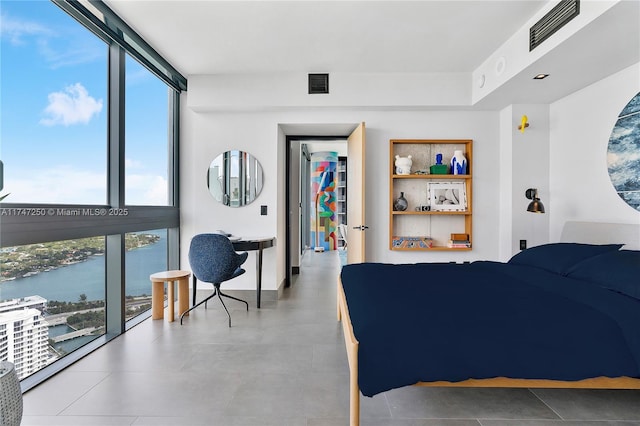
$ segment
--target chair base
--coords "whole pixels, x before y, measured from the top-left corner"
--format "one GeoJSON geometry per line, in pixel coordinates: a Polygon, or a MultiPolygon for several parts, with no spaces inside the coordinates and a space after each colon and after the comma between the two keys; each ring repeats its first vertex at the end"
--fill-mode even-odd
{"type": "MultiPolygon", "coordinates": [[[[180,317],[180,324],[182,325],[183,318],[191,311],[204,303],[206,309],[208,301],[212,298],[217,295],[225,310],[228,316],[229,327],[231,327],[231,317],[229,312],[222,298],[224,297],[245,303],[248,312],[249,309],[249,305],[247,301],[225,294],[221,292],[220,287],[220,283],[214,283],[214,292],[206,298],[196,304],[183,313],[180,317]]],[[[195,300],[195,286],[194,288],[194,302],[195,300]]]]}

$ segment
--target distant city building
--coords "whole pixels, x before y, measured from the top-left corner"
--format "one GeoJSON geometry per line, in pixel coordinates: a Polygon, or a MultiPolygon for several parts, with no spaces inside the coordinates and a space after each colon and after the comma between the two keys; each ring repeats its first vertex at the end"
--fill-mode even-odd
{"type": "Polygon", "coordinates": [[[46,299],[39,296],[30,296],[23,299],[17,299],[0,302],[0,361],[8,361],[14,363],[17,374],[20,379],[33,374],[47,365],[50,357],[48,346],[48,325],[38,307],[46,305],[46,299]]]}
{"type": "Polygon", "coordinates": [[[46,307],[47,299],[37,295],[27,296],[22,298],[6,300],[0,301],[0,313],[9,311],[18,310],[26,308],[33,308],[43,312],[46,307]]]}

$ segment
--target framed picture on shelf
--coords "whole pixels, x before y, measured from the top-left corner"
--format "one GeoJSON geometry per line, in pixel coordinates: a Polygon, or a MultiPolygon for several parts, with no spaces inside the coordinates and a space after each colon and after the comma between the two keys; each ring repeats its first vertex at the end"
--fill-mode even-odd
{"type": "Polygon", "coordinates": [[[467,202],[466,187],[464,182],[427,182],[427,199],[429,200],[431,211],[467,211],[467,202]]]}

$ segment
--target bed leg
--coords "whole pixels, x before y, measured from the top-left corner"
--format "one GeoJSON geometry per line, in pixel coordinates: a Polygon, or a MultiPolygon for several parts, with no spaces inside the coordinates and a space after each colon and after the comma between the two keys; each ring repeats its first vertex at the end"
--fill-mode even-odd
{"type": "Polygon", "coordinates": [[[359,372],[358,365],[358,346],[354,344],[348,352],[350,371],[350,426],[359,426],[360,414],[360,393],[358,376],[359,372]]]}
{"type": "Polygon", "coordinates": [[[358,383],[357,374],[350,374],[350,426],[359,426],[360,414],[360,393],[358,383]]]}
{"type": "MultiPolygon", "coordinates": [[[[341,298],[340,292],[340,288],[338,288],[337,297],[337,321],[340,322],[342,318],[341,317],[341,302],[340,298],[341,298]]],[[[338,283],[338,286],[340,286],[340,283],[338,283]]]]}

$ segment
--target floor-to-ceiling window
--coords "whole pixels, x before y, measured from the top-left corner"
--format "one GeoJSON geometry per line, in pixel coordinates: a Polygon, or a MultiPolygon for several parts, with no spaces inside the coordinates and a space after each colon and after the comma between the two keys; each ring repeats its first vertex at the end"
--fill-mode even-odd
{"type": "Polygon", "coordinates": [[[177,202],[177,172],[179,92],[186,89],[186,80],[167,63],[101,2],[31,1],[2,1],[1,15],[0,126],[0,157],[4,170],[0,193],[0,328],[3,334],[0,361],[13,361],[26,389],[99,345],[111,339],[150,315],[150,273],[177,267],[179,212],[177,202]]]}
{"type": "Polygon", "coordinates": [[[125,123],[125,202],[129,205],[148,205],[165,206],[169,204],[168,193],[168,176],[170,131],[168,109],[170,98],[170,88],[129,55],[126,55],[125,70],[125,123]]]}

